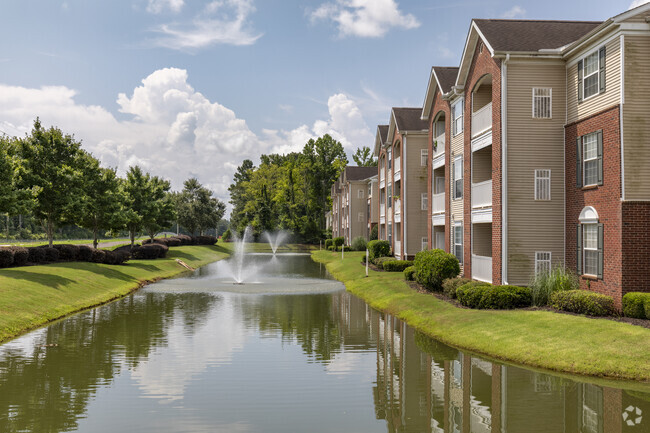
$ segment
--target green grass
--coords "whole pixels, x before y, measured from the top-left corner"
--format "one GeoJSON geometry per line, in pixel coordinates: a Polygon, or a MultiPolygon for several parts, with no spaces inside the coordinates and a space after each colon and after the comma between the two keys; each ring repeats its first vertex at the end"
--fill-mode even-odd
{"type": "Polygon", "coordinates": [[[47,265],[0,269],[0,343],[29,330],[76,312],[125,296],[148,282],[179,275],[187,271],[174,260],[178,258],[195,268],[226,257],[230,254],[230,249],[219,244],[215,246],[187,246],[170,248],[167,258],[154,260],[132,260],[121,266],[114,266],[83,262],[58,263],[47,265]]]}
{"type": "Polygon", "coordinates": [[[650,329],[604,319],[597,319],[562,314],[545,311],[515,310],[507,311],[462,309],[428,294],[420,294],[409,288],[402,273],[376,272],[370,271],[369,278],[365,278],[365,268],[360,264],[363,253],[346,253],[343,261],[339,253],[316,251],[312,256],[314,260],[327,264],[327,269],[339,280],[345,283],[347,290],[363,299],[373,307],[396,316],[415,328],[445,343],[499,360],[558,372],[614,379],[632,380],[650,383],[650,329]]]}

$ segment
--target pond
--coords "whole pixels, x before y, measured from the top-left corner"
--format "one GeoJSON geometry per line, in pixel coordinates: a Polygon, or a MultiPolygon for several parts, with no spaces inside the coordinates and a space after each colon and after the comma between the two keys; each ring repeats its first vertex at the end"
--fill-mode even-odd
{"type": "Polygon", "coordinates": [[[650,432],[650,395],[623,384],[616,388],[490,362],[477,356],[457,350],[422,335],[394,317],[376,311],[347,292],[307,255],[255,255],[246,257],[257,264],[251,284],[235,285],[225,276],[228,263],[216,262],[186,277],[153,284],[119,301],[70,317],[0,346],[0,432],[499,432],[650,432]]]}

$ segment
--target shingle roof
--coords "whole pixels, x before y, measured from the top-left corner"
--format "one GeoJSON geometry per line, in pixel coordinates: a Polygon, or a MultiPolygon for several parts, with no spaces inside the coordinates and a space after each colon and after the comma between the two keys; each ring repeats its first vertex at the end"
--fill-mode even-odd
{"type": "Polygon", "coordinates": [[[420,131],[429,129],[427,120],[421,120],[420,116],[423,108],[419,107],[408,108],[402,107],[393,107],[393,111],[395,118],[397,129],[401,131],[420,131]]]}
{"type": "Polygon", "coordinates": [[[355,181],[364,180],[378,174],[378,167],[368,167],[350,166],[345,167],[345,176],[347,181],[355,181]]]}
{"type": "Polygon", "coordinates": [[[380,139],[382,144],[386,142],[388,133],[389,125],[378,125],[378,130],[380,135],[380,139]]]}
{"type": "Polygon", "coordinates": [[[433,69],[441,87],[441,93],[447,93],[450,91],[456,80],[459,68],[457,67],[446,67],[434,66],[433,69]]]}
{"type": "Polygon", "coordinates": [[[483,19],[474,19],[474,21],[491,46],[496,51],[532,52],[544,49],[556,49],[567,45],[577,40],[602,23],[594,21],[553,21],[519,20],[483,19]]]}

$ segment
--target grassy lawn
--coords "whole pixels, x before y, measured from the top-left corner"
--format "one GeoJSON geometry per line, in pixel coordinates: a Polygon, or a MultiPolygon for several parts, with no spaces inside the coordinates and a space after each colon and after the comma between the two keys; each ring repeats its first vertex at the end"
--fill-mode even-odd
{"type": "Polygon", "coordinates": [[[312,256],[317,262],[327,263],[327,269],[339,280],[345,283],[347,290],[363,299],[373,307],[394,315],[405,321],[411,326],[437,339],[453,346],[486,355],[491,358],[560,372],[614,379],[624,379],[650,383],[650,329],[603,319],[594,319],[543,311],[524,311],[474,310],[458,308],[431,295],[417,293],[408,287],[402,273],[376,272],[370,271],[369,278],[365,278],[365,269],[360,263],[364,253],[345,253],[345,259],[341,261],[341,254],[327,251],[315,251],[312,256]]]}
{"type": "Polygon", "coordinates": [[[27,331],[70,314],[126,295],[149,281],[176,276],[187,271],[174,260],[179,259],[195,268],[226,257],[230,254],[230,249],[219,244],[215,246],[187,246],[170,248],[166,259],[148,260],[132,260],[121,266],[114,266],[83,262],[75,262],[4,269],[0,270],[0,343],[27,331]]]}

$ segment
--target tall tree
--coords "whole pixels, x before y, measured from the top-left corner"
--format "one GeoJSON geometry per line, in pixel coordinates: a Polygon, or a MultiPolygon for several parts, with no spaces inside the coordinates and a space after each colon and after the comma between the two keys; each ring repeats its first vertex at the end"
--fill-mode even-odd
{"type": "Polygon", "coordinates": [[[230,193],[230,202],[233,206],[231,213],[231,217],[230,222],[233,231],[242,232],[252,216],[247,215],[245,209],[248,201],[247,196],[247,184],[250,182],[251,176],[255,168],[251,160],[245,159],[234,174],[233,182],[228,189],[230,193]]]}
{"type": "Polygon", "coordinates": [[[208,228],[216,228],[225,211],[225,204],[213,196],[213,192],[207,188],[203,187],[196,178],[190,178],[184,182],[184,187],[183,191],[175,196],[176,208],[179,224],[194,235],[198,230],[201,234],[208,228]]]}
{"type": "Polygon", "coordinates": [[[367,146],[363,146],[362,148],[357,148],[353,156],[353,159],[358,166],[364,166],[366,167],[377,166],[377,159],[375,159],[371,149],[367,146]]]}
{"type": "Polygon", "coordinates": [[[33,214],[43,222],[50,246],[52,246],[54,231],[57,225],[74,222],[79,216],[84,192],[82,188],[82,182],[83,176],[82,167],[88,160],[81,148],[81,143],[75,140],[73,136],[64,134],[57,128],[44,129],[37,117],[30,135],[18,141],[18,152],[20,159],[18,173],[22,187],[31,190],[34,197],[33,214]]]}
{"type": "Polygon", "coordinates": [[[17,173],[18,163],[15,153],[16,152],[17,138],[0,137],[0,213],[5,213],[8,215],[14,215],[28,207],[32,195],[27,191],[18,186],[19,180],[17,173]]]}

